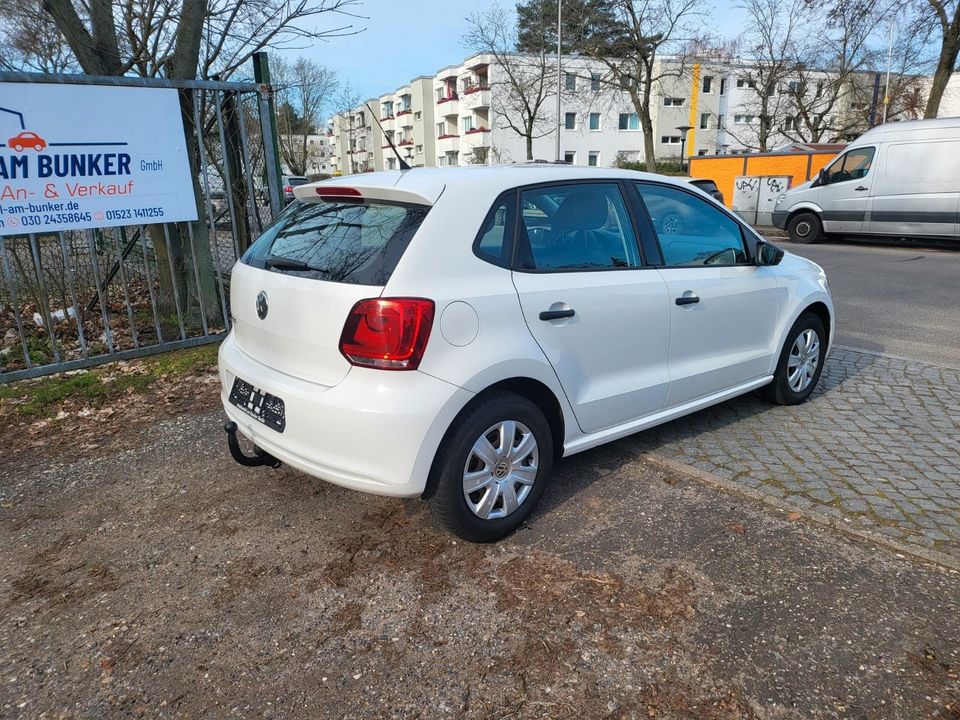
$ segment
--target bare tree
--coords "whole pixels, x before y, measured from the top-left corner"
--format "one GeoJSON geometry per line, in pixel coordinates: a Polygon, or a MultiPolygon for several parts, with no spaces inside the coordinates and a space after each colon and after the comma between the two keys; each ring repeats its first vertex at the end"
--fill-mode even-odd
{"type": "MultiPolygon", "coordinates": [[[[290,47],[302,42],[356,32],[351,12],[356,0],[132,0],[120,3],[109,0],[42,0],[42,6],[83,72],[93,75],[134,75],[182,80],[227,78],[248,62],[253,54],[266,48],[290,47]],[[327,28],[317,28],[314,23],[322,17],[335,17],[343,22],[327,28]]],[[[213,260],[206,223],[198,221],[192,229],[185,223],[150,226],[151,237],[162,267],[168,262],[176,269],[170,278],[161,273],[161,304],[166,315],[170,313],[178,297],[186,299],[189,310],[218,307],[213,260]],[[196,283],[191,270],[195,265],[199,279],[196,283]]],[[[180,96],[187,152],[191,163],[198,217],[203,217],[197,135],[205,136],[205,128],[194,128],[194,93],[182,92],[180,96]]],[[[206,122],[205,114],[201,112],[201,122],[206,122]]]]}
{"type": "Polygon", "coordinates": [[[301,57],[291,63],[279,58],[273,59],[271,74],[276,111],[280,153],[284,163],[293,175],[307,175],[312,160],[316,157],[317,147],[310,145],[310,136],[317,134],[323,112],[331,105],[338,90],[339,82],[334,71],[310,59],[301,57]]]}
{"type": "Polygon", "coordinates": [[[948,83],[957,66],[958,58],[960,54],[960,0],[926,0],[922,3],[928,7],[927,22],[932,22],[939,32],[940,48],[924,115],[927,119],[937,117],[942,99],[948,83]]]}
{"type": "Polygon", "coordinates": [[[697,0],[580,0],[575,12],[578,23],[570,42],[579,52],[603,64],[607,71],[601,81],[627,93],[638,117],[643,137],[647,171],[655,172],[657,167],[654,144],[652,100],[664,81],[685,76],[689,57],[687,50],[698,43],[704,32],[703,4],[697,0]],[[670,61],[663,61],[667,54],[670,61]]]}
{"type": "Polygon", "coordinates": [[[40,0],[0,0],[0,69],[33,71],[45,73],[61,73],[75,70],[74,58],[53,21],[43,10],[40,0]]]}
{"type": "Polygon", "coordinates": [[[527,160],[533,160],[533,141],[559,131],[559,118],[553,118],[547,107],[547,99],[555,96],[556,80],[555,55],[551,57],[543,46],[524,53],[517,52],[517,23],[515,13],[496,4],[486,10],[475,12],[467,18],[468,29],[463,38],[463,44],[474,52],[490,55],[494,62],[490,73],[491,99],[494,121],[502,128],[509,129],[525,139],[527,160]]]}
{"type": "Polygon", "coordinates": [[[748,31],[741,36],[738,46],[748,63],[738,78],[746,87],[749,99],[740,106],[742,114],[754,117],[756,122],[728,126],[728,132],[746,147],[762,152],[768,151],[778,129],[788,125],[787,118],[794,116],[795,107],[788,96],[781,91],[795,75],[799,64],[798,57],[802,52],[797,45],[810,35],[812,13],[805,0],[747,0],[740,7],[746,11],[748,31]]]}
{"type": "MultiPolygon", "coordinates": [[[[347,81],[341,86],[334,99],[333,129],[340,143],[341,163],[346,165],[340,169],[347,173],[359,173],[368,170],[368,164],[365,157],[366,149],[364,143],[366,139],[367,131],[365,124],[359,121],[358,110],[363,98],[358,90],[347,81]],[[362,152],[363,158],[358,160],[362,152]]],[[[360,115],[366,111],[360,109],[360,115]]]]}

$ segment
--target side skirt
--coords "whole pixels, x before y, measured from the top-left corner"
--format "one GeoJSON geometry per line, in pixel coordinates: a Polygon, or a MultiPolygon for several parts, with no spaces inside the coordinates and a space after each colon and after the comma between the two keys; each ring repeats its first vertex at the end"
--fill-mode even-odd
{"type": "Polygon", "coordinates": [[[564,457],[569,456],[664,423],[738,396],[764,386],[772,381],[773,375],[768,375],[717,393],[622,424],[580,437],[564,444],[564,457]]]}

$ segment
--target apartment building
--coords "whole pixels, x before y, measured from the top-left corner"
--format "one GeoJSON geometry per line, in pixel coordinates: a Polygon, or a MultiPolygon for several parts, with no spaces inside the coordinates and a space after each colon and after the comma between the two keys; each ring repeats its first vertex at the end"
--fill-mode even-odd
{"type": "MultiPolygon", "coordinates": [[[[311,175],[328,175],[334,172],[333,159],[335,154],[332,135],[329,131],[323,134],[308,134],[305,139],[302,135],[280,136],[281,148],[285,145],[295,148],[299,148],[302,142],[306,142],[305,158],[306,162],[306,174],[311,175]]],[[[285,175],[293,175],[293,171],[283,159],[284,152],[281,150],[281,172],[285,175]]]]}
{"type": "MultiPolygon", "coordinates": [[[[359,110],[334,119],[334,126],[350,127],[349,117],[358,117],[363,122],[362,145],[353,148],[342,140],[336,145],[334,163],[345,173],[398,167],[384,135],[389,136],[410,166],[445,166],[527,161],[527,138],[516,129],[522,126],[506,71],[489,55],[477,54],[428,76],[422,76],[375,101],[384,132],[359,110]],[[354,150],[354,157],[338,154],[354,150]]],[[[657,159],[744,152],[757,148],[760,106],[752,66],[737,59],[693,62],[664,58],[655,74],[661,77],[652,92],[653,144],[657,159]]],[[[610,82],[609,70],[604,64],[574,55],[563,57],[560,114],[557,118],[555,81],[550,81],[530,142],[532,159],[553,161],[556,153],[556,132],[560,132],[561,158],[570,164],[610,166],[620,158],[641,162],[645,157],[643,133],[628,92],[610,82]]],[[[767,98],[767,106],[778,108],[775,123],[767,131],[766,146],[771,149],[797,141],[796,116],[790,112],[791,93],[797,92],[798,81],[787,81],[767,98]]],[[[865,117],[862,106],[867,81],[874,82],[872,73],[858,80],[858,92],[849,92],[829,110],[833,114],[852,113],[865,117]]],[[[531,57],[527,72],[543,73],[531,57]]],[[[867,129],[853,123],[849,123],[851,134],[867,129]]],[[[510,65],[511,73],[517,73],[517,64],[510,65]]]]}
{"type": "Polygon", "coordinates": [[[350,112],[337,114],[330,120],[328,134],[332,141],[331,168],[334,175],[351,174],[383,169],[382,136],[371,114],[380,112],[380,99],[370,99],[350,112]]]}

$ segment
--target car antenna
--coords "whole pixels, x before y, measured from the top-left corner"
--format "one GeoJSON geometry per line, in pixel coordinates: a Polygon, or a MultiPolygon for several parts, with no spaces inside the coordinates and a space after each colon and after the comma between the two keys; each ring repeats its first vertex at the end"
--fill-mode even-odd
{"type": "Polygon", "coordinates": [[[390,147],[397,158],[399,163],[399,169],[402,171],[410,170],[411,166],[403,159],[389,136],[385,133],[379,120],[367,102],[365,105],[381,131],[390,147]]]}

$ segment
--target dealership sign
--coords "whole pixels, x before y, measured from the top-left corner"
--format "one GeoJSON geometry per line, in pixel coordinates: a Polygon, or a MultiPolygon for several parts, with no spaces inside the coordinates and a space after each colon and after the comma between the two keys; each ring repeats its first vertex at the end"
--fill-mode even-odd
{"type": "Polygon", "coordinates": [[[87,228],[196,220],[197,214],[177,90],[164,88],[0,82],[0,235],[39,233],[87,228]]]}

